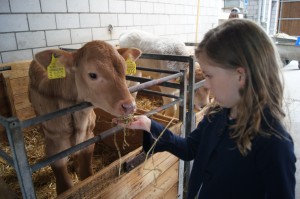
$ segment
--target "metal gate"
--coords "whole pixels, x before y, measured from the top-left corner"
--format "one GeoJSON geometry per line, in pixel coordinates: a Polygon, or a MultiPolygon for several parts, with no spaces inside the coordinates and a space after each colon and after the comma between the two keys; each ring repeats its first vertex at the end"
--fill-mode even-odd
{"type": "MultiPolygon", "coordinates": [[[[27,158],[22,130],[27,127],[49,120],[53,118],[80,110],[91,106],[91,103],[84,102],[79,104],[50,113],[26,120],[22,121],[15,117],[11,117],[7,118],[0,115],[0,125],[5,127],[12,153],[12,156],[0,149],[0,157],[6,161],[7,163],[15,168],[20,185],[22,195],[24,199],[32,199],[36,198],[35,192],[32,179],[32,173],[46,166],[59,159],[67,156],[88,146],[93,143],[98,142],[113,134],[115,132],[122,129],[119,125],[106,131],[101,134],[63,151],[57,154],[47,158],[33,165],[30,165],[27,158]]],[[[174,101],[159,108],[153,110],[147,113],[148,116],[179,103],[180,111],[180,119],[183,124],[182,130],[183,136],[186,135],[195,128],[195,121],[193,107],[194,90],[203,85],[204,80],[195,84],[194,63],[194,56],[188,56],[165,55],[151,54],[143,54],[140,58],[186,62],[189,64],[189,85],[187,88],[187,81],[185,78],[186,70],[176,71],[171,71],[155,70],[158,72],[168,73],[171,75],[158,79],[151,80],[144,78],[131,77],[127,76],[127,79],[143,82],[139,85],[129,88],[129,92],[133,92],[147,88],[158,84],[181,90],[179,96],[174,96],[158,93],[175,99],[174,101]],[[179,76],[181,80],[180,83],[176,83],[166,82],[169,80],[178,78],[179,76]],[[186,104],[186,94],[188,90],[190,97],[189,96],[188,110],[186,104]]],[[[178,198],[183,198],[185,182],[187,182],[189,177],[189,164],[185,167],[183,161],[180,160],[178,194],[178,198]]],[[[156,71],[152,69],[143,68],[143,70],[147,70],[156,71]]],[[[154,92],[153,92],[153,94],[159,94],[154,92]]]]}

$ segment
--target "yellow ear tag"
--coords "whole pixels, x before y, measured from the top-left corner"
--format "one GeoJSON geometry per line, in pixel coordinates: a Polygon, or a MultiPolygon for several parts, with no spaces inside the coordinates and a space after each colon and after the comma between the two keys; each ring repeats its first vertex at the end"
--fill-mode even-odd
{"type": "Polygon", "coordinates": [[[47,68],[48,79],[52,79],[65,78],[66,76],[65,68],[64,65],[61,64],[57,62],[59,60],[53,55],[55,54],[52,54],[52,58],[50,63],[47,68]]]}
{"type": "Polygon", "coordinates": [[[135,74],[136,72],[136,63],[130,58],[129,57],[126,61],[127,67],[126,74],[135,74]]]}

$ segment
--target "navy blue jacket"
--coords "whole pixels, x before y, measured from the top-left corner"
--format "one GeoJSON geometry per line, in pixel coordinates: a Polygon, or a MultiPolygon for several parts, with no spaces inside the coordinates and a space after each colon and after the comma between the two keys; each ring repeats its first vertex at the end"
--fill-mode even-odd
{"type": "MultiPolygon", "coordinates": [[[[166,130],[155,147],[154,152],[168,151],[183,160],[187,161],[194,160],[193,167],[190,175],[187,199],[194,199],[197,194],[199,199],[285,199],[295,199],[295,184],[296,158],[294,154],[294,148],[292,139],[281,124],[273,119],[270,114],[266,114],[267,121],[272,126],[272,130],[264,120],[261,125],[265,131],[269,132],[274,130],[282,136],[258,136],[252,140],[252,149],[246,156],[242,156],[233,140],[229,138],[229,132],[228,123],[230,122],[228,118],[228,109],[222,109],[222,110],[209,116],[209,120],[206,115],[194,131],[189,134],[187,138],[183,138],[174,134],[170,131],[166,130]]],[[[151,121],[151,132],[154,137],[158,137],[165,127],[153,120],[151,121]]],[[[144,132],[143,146],[145,151],[149,150],[153,143],[153,139],[148,132],[144,132]]]]}

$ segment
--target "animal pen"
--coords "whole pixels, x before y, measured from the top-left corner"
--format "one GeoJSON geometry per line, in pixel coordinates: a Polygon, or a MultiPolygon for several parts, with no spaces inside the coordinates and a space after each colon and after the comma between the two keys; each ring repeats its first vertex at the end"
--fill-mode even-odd
{"type": "MultiPolygon", "coordinates": [[[[65,114],[70,114],[76,111],[92,106],[89,102],[85,102],[44,115],[22,120],[16,116],[10,117],[5,117],[0,115],[0,125],[5,128],[6,133],[10,147],[11,155],[0,149],[0,157],[15,169],[23,198],[30,199],[37,198],[32,178],[33,173],[59,159],[70,155],[94,143],[102,141],[117,133],[121,132],[122,127],[118,126],[106,130],[92,138],[46,159],[44,159],[33,165],[29,164],[25,148],[23,130],[26,128],[65,114]]],[[[161,70],[141,67],[137,67],[138,70],[146,70],[154,72],[166,73],[168,76],[158,79],[151,79],[143,77],[126,76],[127,80],[140,82],[141,84],[129,88],[130,92],[142,91],[151,95],[155,95],[174,98],[173,102],[143,113],[149,116],[153,115],[176,104],[179,104],[179,122],[170,128],[176,133],[180,133],[184,137],[195,128],[196,117],[193,110],[194,100],[194,90],[203,85],[203,81],[199,82],[195,85],[194,64],[194,56],[181,56],[153,54],[143,54],[140,58],[184,62],[189,63],[189,78],[188,83],[185,77],[187,71],[183,70],[179,71],[161,70]],[[146,89],[154,85],[165,86],[180,90],[179,96],[171,95],[146,89]],[[177,78],[181,78],[179,83],[167,82],[177,78]],[[186,97],[189,92],[188,103],[186,97]]],[[[140,166],[145,161],[145,154],[140,148],[122,157],[122,166],[121,168],[118,160],[112,163],[110,169],[112,169],[114,174],[105,168],[77,184],[74,187],[58,196],[58,198],[116,198],[109,194],[125,196],[121,189],[114,188],[121,179],[132,174],[134,169],[144,169],[140,166]],[[109,176],[116,178],[111,184],[105,187],[101,186],[109,176]],[[124,172],[120,178],[116,173],[119,168],[124,172]]],[[[183,198],[185,193],[190,171],[190,162],[179,161],[178,166],[174,167],[173,171],[178,171],[178,177],[175,181],[176,197],[183,198]]],[[[126,186],[132,186],[130,190],[135,190],[135,197],[139,199],[138,194],[148,194],[142,192],[144,188],[146,191],[151,189],[146,189],[147,185],[155,186],[151,184],[153,179],[148,182],[143,182],[143,177],[132,185],[127,184],[126,186]]],[[[154,154],[154,158],[167,159],[164,170],[170,170],[170,162],[177,162],[179,159],[170,159],[170,154],[162,153],[160,154],[154,154]]],[[[2,70],[8,70],[12,68],[7,64],[0,68],[2,70]]],[[[133,195],[127,197],[133,199],[133,195]]],[[[157,172],[153,170],[150,172],[157,172]]]]}

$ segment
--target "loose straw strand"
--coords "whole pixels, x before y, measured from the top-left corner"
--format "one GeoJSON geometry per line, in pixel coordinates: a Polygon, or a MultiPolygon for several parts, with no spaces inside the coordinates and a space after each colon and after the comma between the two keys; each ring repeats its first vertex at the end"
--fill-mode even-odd
{"type": "MultiPolygon", "coordinates": [[[[166,126],[164,129],[157,138],[156,137],[155,139],[150,131],[150,134],[155,141],[154,142],[151,147],[146,154],[146,159],[145,157],[144,165],[143,169],[146,170],[157,171],[161,173],[162,171],[155,166],[154,163],[153,152],[154,154],[153,150],[155,147],[158,141],[162,136],[166,130],[171,124],[175,118],[173,117],[170,121],[166,126]],[[152,154],[151,159],[152,161],[153,169],[147,169],[146,167],[146,163],[149,158],[150,151],[152,154]]],[[[155,172],[153,172],[154,178],[154,182],[155,182],[154,184],[156,187],[157,183],[157,176],[156,178],[155,172]]]]}

